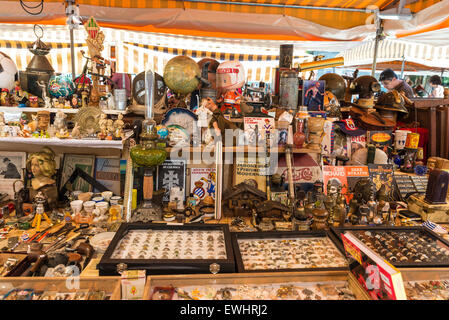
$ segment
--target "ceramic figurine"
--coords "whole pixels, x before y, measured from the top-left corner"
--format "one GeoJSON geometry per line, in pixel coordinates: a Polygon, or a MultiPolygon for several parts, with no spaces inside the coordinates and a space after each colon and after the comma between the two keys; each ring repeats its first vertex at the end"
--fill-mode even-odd
{"type": "Polygon", "coordinates": [[[75,125],[73,129],[72,130],[71,134],[72,138],[79,139],[81,135],[80,131],[80,127],[78,123],[75,123],[75,125]]]}
{"type": "Polygon", "coordinates": [[[78,98],[77,94],[73,94],[71,101],[71,104],[72,108],[76,108],[80,107],[77,105],[79,104],[78,102],[78,98]]]}
{"type": "Polygon", "coordinates": [[[18,84],[18,82],[16,82],[15,92],[14,97],[15,102],[17,103],[19,107],[26,107],[26,103],[28,102],[28,93],[22,90],[22,89],[18,84]]]}
{"type": "Polygon", "coordinates": [[[59,104],[58,99],[54,97],[53,99],[52,97],[52,108],[58,108],[59,104]]]}
{"type": "Polygon", "coordinates": [[[114,131],[113,120],[108,118],[106,127],[107,135],[106,139],[108,140],[112,140],[113,139],[113,135],[114,131]]]}
{"type": "Polygon", "coordinates": [[[30,95],[29,98],[29,107],[34,108],[38,108],[39,106],[38,101],[38,97],[33,95],[30,95]]]}
{"type": "Polygon", "coordinates": [[[83,107],[87,107],[88,105],[88,92],[86,91],[82,91],[81,96],[82,96],[81,101],[82,101],[81,106],[83,107]]]}
{"type": "Polygon", "coordinates": [[[48,111],[40,111],[38,112],[37,113],[37,129],[41,131],[46,131],[48,128],[50,124],[50,112],[48,111]]]}
{"type": "Polygon", "coordinates": [[[3,112],[0,112],[0,137],[6,137],[5,127],[5,123],[4,114],[3,112]]]}
{"type": "Polygon", "coordinates": [[[41,88],[42,95],[42,99],[44,103],[44,108],[51,108],[51,98],[47,96],[47,91],[46,87],[47,87],[44,81],[37,81],[37,85],[41,88]]]}
{"type": "Polygon", "coordinates": [[[71,108],[71,104],[69,100],[65,100],[64,107],[64,108],[69,109],[71,108]]]}
{"type": "Polygon", "coordinates": [[[67,115],[61,110],[58,110],[58,112],[56,114],[54,122],[54,126],[56,127],[56,137],[61,138],[67,138],[69,137],[69,133],[67,129],[66,120],[67,115]]]}
{"type": "Polygon", "coordinates": [[[122,114],[118,114],[118,116],[117,120],[115,120],[113,125],[114,127],[114,137],[117,141],[118,140],[122,139],[123,135],[123,129],[124,125],[123,116],[122,114]]]}
{"type": "Polygon", "coordinates": [[[99,122],[98,123],[100,128],[100,132],[98,135],[98,137],[102,140],[104,140],[107,136],[107,121],[108,123],[107,115],[103,113],[100,116],[99,122]]]}
{"type": "Polygon", "coordinates": [[[0,95],[0,105],[3,106],[9,106],[9,90],[5,88],[3,88],[0,95]]]}

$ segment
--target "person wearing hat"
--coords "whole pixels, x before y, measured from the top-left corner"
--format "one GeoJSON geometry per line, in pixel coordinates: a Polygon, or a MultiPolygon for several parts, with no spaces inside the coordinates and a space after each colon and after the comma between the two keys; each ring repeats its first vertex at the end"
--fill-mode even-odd
{"type": "Polygon", "coordinates": [[[390,68],[387,69],[383,70],[381,74],[380,75],[379,80],[385,88],[389,91],[396,90],[400,93],[403,92],[407,98],[413,98],[414,94],[413,90],[404,80],[400,80],[394,71],[390,68]]]}
{"type": "Polygon", "coordinates": [[[4,179],[21,179],[21,176],[16,166],[16,165],[13,164],[10,159],[6,157],[6,158],[3,159],[3,162],[6,166],[6,170],[3,170],[0,174],[4,175],[4,179]]]}
{"type": "Polygon", "coordinates": [[[429,97],[436,98],[444,98],[444,87],[442,86],[442,82],[441,77],[437,75],[434,75],[429,78],[429,83],[431,86],[433,90],[432,91],[429,95],[429,97]]]}

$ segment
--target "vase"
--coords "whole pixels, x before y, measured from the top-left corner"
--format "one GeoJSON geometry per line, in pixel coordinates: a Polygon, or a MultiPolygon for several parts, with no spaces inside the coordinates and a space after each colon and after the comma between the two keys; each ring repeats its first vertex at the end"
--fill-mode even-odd
{"type": "Polygon", "coordinates": [[[293,137],[293,139],[294,145],[298,148],[302,148],[306,139],[306,136],[304,132],[303,133],[304,121],[302,120],[298,120],[297,125],[296,132],[293,137]]]}

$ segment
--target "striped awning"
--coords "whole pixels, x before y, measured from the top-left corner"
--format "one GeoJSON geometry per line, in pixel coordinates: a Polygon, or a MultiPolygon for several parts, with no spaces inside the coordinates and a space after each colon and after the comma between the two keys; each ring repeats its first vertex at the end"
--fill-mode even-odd
{"type": "MultiPolygon", "coordinates": [[[[240,0],[236,1],[220,0],[209,1],[193,0],[188,1],[166,0],[77,0],[76,3],[82,5],[134,9],[168,9],[201,10],[216,12],[261,14],[266,15],[283,15],[303,19],[324,26],[340,29],[347,29],[366,24],[369,14],[363,11],[367,8],[378,8],[382,10],[390,8],[397,4],[399,1],[383,0],[362,0],[358,1],[338,0],[323,1],[297,0],[240,0]],[[336,9],[340,8],[347,9],[356,9],[353,11],[327,10],[303,8],[300,6],[315,7],[324,7],[336,9]]],[[[442,0],[414,0],[404,6],[409,9],[414,13],[418,12],[441,1],[442,0]]],[[[56,2],[61,2],[61,0],[46,0],[45,3],[56,2]]],[[[132,22],[132,15],[129,20],[132,22]]],[[[30,0],[34,2],[39,0],[30,0]]]]}
{"type": "MultiPolygon", "coordinates": [[[[203,58],[207,57],[222,61],[227,60],[252,61],[279,61],[279,55],[267,55],[245,54],[238,53],[218,52],[214,52],[195,50],[184,49],[178,48],[174,48],[164,47],[152,45],[148,45],[136,43],[125,42],[125,44],[131,45],[157,52],[175,55],[185,55],[194,58],[203,58]]],[[[307,58],[307,56],[294,56],[294,59],[307,58]]]]}
{"type": "MultiPolygon", "coordinates": [[[[0,40],[0,48],[7,48],[24,49],[28,49],[28,46],[33,44],[35,42],[33,41],[28,41],[8,40],[0,40]]],[[[48,43],[45,43],[49,48],[54,49],[65,49],[70,48],[70,43],[63,43],[52,42],[48,43]]],[[[86,45],[87,44],[81,43],[76,43],[75,42],[74,47],[85,47],[86,45]]]]}
{"type": "MultiPolygon", "coordinates": [[[[429,45],[417,43],[395,40],[384,40],[379,43],[377,61],[379,65],[376,67],[380,70],[382,63],[405,60],[411,63],[414,63],[428,67],[430,69],[434,67],[436,68],[449,67],[449,46],[445,46],[437,47],[429,45]]],[[[338,55],[344,57],[345,66],[360,66],[372,64],[374,55],[374,41],[364,43],[360,46],[343,52],[338,55]]]]}

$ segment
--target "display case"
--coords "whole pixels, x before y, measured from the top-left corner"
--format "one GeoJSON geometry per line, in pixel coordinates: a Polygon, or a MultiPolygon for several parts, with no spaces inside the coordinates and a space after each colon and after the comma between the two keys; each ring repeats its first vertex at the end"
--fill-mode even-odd
{"type": "Polygon", "coordinates": [[[25,277],[13,277],[9,278],[0,278],[0,299],[5,300],[121,300],[121,288],[120,277],[102,277],[76,278],[78,279],[55,277],[56,278],[40,277],[29,278],[25,277]]]}
{"type": "Polygon", "coordinates": [[[27,254],[23,253],[0,253],[0,277],[9,277],[16,276],[26,270],[31,264],[31,262],[27,254]]]}
{"type": "Polygon", "coordinates": [[[413,269],[408,268],[406,269],[400,269],[403,280],[407,298],[409,300],[449,300],[449,269],[443,268],[427,268],[423,269],[419,268],[413,269]]]}
{"type": "Polygon", "coordinates": [[[246,274],[204,274],[187,277],[179,275],[171,276],[149,276],[146,285],[144,300],[152,299],[223,300],[349,300],[365,300],[369,298],[365,292],[358,284],[355,278],[347,271],[314,271],[312,272],[291,272],[279,273],[275,272],[246,274]]]}
{"type": "Polygon", "coordinates": [[[449,242],[426,228],[420,226],[412,227],[375,227],[354,226],[350,227],[336,228],[331,227],[331,230],[338,239],[337,245],[343,253],[344,249],[341,239],[341,233],[349,231],[377,254],[396,267],[449,267],[449,242]]]}
{"type": "Polygon", "coordinates": [[[250,232],[232,233],[232,239],[236,262],[238,272],[297,271],[320,270],[344,270],[348,268],[347,261],[345,257],[337,248],[331,239],[332,235],[328,232],[324,231],[271,232],[250,232]]]}
{"type": "Polygon", "coordinates": [[[179,225],[132,223],[123,223],[119,228],[97,267],[100,275],[117,275],[117,265],[124,263],[129,270],[146,270],[148,274],[184,274],[218,272],[235,272],[234,258],[228,224],[197,224],[179,225]]]}

